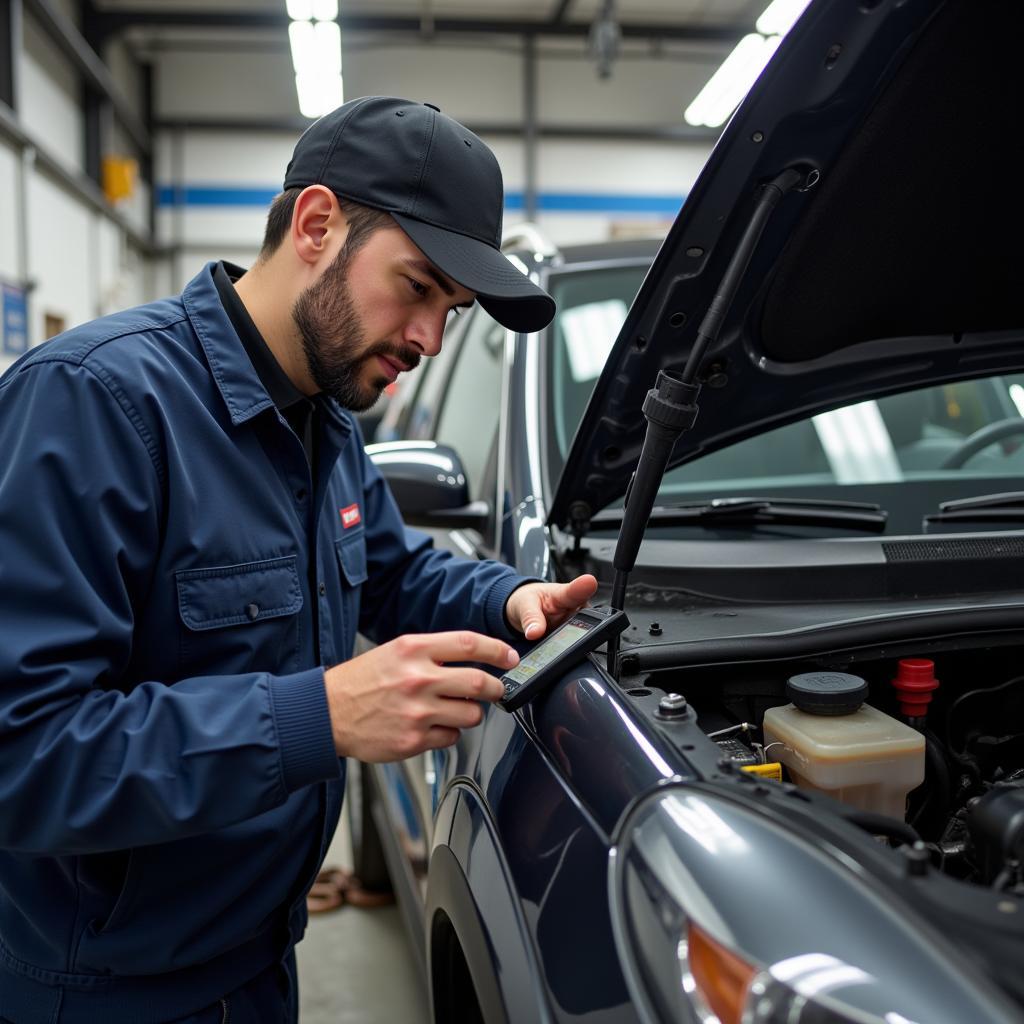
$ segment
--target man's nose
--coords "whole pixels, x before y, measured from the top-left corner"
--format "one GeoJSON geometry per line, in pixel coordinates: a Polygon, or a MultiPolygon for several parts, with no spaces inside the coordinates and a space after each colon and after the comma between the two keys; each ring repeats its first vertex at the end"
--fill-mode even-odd
{"type": "Polygon", "coordinates": [[[443,315],[439,317],[433,316],[423,316],[410,323],[406,332],[406,341],[413,343],[425,356],[434,356],[441,350],[443,335],[447,317],[443,315]]]}

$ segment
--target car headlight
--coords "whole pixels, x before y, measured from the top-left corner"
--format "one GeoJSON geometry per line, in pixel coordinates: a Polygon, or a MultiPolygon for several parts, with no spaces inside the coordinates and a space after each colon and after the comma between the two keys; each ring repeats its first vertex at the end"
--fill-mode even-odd
{"type": "Polygon", "coordinates": [[[974,973],[928,925],[911,920],[909,908],[896,906],[850,861],[816,848],[762,815],[724,798],[680,786],[666,789],[640,803],[625,822],[611,861],[610,882],[615,939],[633,999],[644,1021],[745,1024],[962,1024],[966,1021],[1011,1022],[1019,1020],[1019,1012],[981,976],[974,973]]]}

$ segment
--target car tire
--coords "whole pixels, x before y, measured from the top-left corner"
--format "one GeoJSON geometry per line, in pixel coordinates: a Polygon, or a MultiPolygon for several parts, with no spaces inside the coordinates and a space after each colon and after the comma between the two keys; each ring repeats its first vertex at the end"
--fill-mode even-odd
{"type": "Polygon", "coordinates": [[[486,1024],[465,955],[452,927],[445,915],[439,914],[435,919],[432,938],[431,957],[432,983],[431,987],[433,1024],[486,1024]]]}
{"type": "Polygon", "coordinates": [[[386,863],[382,842],[372,812],[373,803],[377,796],[371,767],[358,761],[349,761],[346,797],[348,822],[351,834],[354,876],[359,879],[362,888],[371,892],[393,892],[393,887],[386,863]]]}

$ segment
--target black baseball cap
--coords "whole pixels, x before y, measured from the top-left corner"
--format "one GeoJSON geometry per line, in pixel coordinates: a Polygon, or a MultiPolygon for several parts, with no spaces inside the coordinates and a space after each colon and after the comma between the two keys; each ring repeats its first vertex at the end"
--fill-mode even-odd
{"type": "Polygon", "coordinates": [[[475,135],[431,104],[390,97],[362,97],[340,106],[311,125],[299,139],[286,172],[284,189],[322,184],[341,197],[388,212],[431,262],[455,282],[477,293],[481,306],[503,325],[516,331],[533,332],[549,324],[555,312],[555,302],[500,252],[503,200],[502,176],[494,153],[475,135]]]}

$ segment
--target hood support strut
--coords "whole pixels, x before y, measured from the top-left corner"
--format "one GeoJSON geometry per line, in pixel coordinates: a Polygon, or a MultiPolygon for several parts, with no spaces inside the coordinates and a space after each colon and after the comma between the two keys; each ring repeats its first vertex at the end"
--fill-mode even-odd
{"type": "MultiPolygon", "coordinates": [[[[623,514],[613,561],[615,573],[610,604],[615,610],[624,610],[626,589],[652,509],[676,440],[696,422],[700,386],[695,380],[702,359],[709,346],[717,337],[757,244],[772,213],[783,195],[800,185],[817,181],[817,170],[809,174],[790,167],[763,186],[746,227],[699,328],[683,372],[659,371],[655,387],[649,391],[643,404],[643,412],[648,424],[638,463],[626,491],[623,514]]],[[[617,680],[619,676],[617,669],[619,638],[617,634],[608,642],[607,671],[617,680]]]]}

